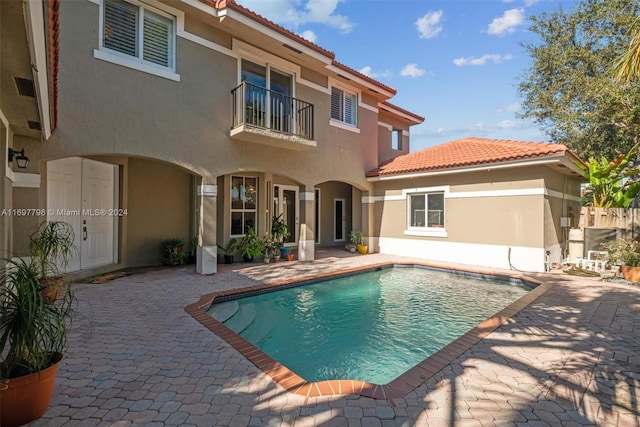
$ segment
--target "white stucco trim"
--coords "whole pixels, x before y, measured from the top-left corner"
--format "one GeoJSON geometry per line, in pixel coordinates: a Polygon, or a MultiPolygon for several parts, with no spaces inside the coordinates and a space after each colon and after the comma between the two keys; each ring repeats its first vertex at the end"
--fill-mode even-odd
{"type": "Polygon", "coordinates": [[[98,50],[100,49],[94,49],[94,58],[143,72],[178,82],[180,82],[180,75],[170,71],[159,68],[134,60],[124,57],[124,55],[118,55],[114,53],[98,50]]]}
{"type": "Polygon", "coordinates": [[[331,93],[331,89],[327,85],[327,87],[323,86],[302,78],[301,76],[296,82],[300,84],[316,90],[320,92],[325,94],[329,94],[331,93]]]}
{"type": "Polygon", "coordinates": [[[388,129],[389,131],[393,131],[393,126],[389,124],[379,121],[378,122],[378,126],[384,127],[388,129]]]}
{"type": "Polygon", "coordinates": [[[503,190],[488,190],[478,191],[456,192],[451,192],[450,188],[440,187],[423,187],[425,188],[407,189],[403,189],[403,195],[368,196],[366,202],[364,196],[362,202],[367,203],[389,201],[401,201],[406,199],[407,193],[418,192],[422,192],[445,191],[445,199],[472,198],[502,197],[521,196],[545,196],[563,199],[578,202],[582,201],[580,197],[562,193],[544,188],[515,189],[503,190]]]}
{"type": "Polygon", "coordinates": [[[444,230],[439,230],[431,228],[431,229],[422,230],[408,229],[404,229],[404,235],[408,236],[429,237],[439,237],[444,238],[448,237],[448,233],[444,230]]]}
{"type": "Polygon", "coordinates": [[[8,150],[12,144],[11,137],[11,133],[8,120],[2,110],[0,108],[0,120],[2,124],[5,129],[5,141],[3,162],[4,166],[5,176],[12,181],[14,180],[14,173],[9,164],[7,160],[8,158],[8,150]]]}
{"type": "Polygon", "coordinates": [[[406,130],[402,130],[402,135],[405,136],[410,136],[410,131],[406,130]]]}
{"type": "Polygon", "coordinates": [[[379,237],[379,253],[432,260],[503,269],[511,269],[509,261],[510,257],[512,267],[521,271],[544,272],[545,248],[497,245],[476,244],[472,243],[428,240],[379,237]]]}
{"type": "Polygon", "coordinates": [[[45,34],[45,26],[43,6],[42,0],[27,0],[25,7],[25,18],[27,30],[27,36],[32,64],[31,65],[37,97],[43,136],[46,140],[51,136],[52,128],[50,113],[47,56],[47,44],[48,38],[45,34]]]}
{"type": "Polygon", "coordinates": [[[197,196],[210,197],[216,197],[218,193],[218,186],[216,185],[208,185],[204,184],[206,185],[198,185],[196,189],[197,196]]]}
{"type": "Polygon", "coordinates": [[[197,273],[204,275],[208,275],[213,274],[217,272],[217,246],[198,246],[196,250],[196,269],[197,273]]]}
{"type": "Polygon", "coordinates": [[[546,193],[549,197],[553,197],[567,200],[576,202],[580,202],[582,201],[581,197],[573,195],[571,195],[553,190],[546,189],[546,193]]]}
{"type": "Polygon", "coordinates": [[[445,199],[450,193],[450,188],[449,184],[444,186],[421,187],[411,188],[406,188],[402,189],[403,200],[409,194],[416,193],[439,192],[444,192],[445,199]]]}
{"type": "Polygon", "coordinates": [[[299,240],[298,245],[298,259],[301,261],[310,261],[314,260],[315,250],[315,240],[299,240]]]}
{"type": "Polygon", "coordinates": [[[41,178],[40,174],[28,173],[13,172],[13,182],[12,186],[15,188],[40,188],[41,182],[41,178]]]}
{"type": "Polygon", "coordinates": [[[360,133],[360,129],[356,126],[337,120],[331,118],[329,121],[329,125],[335,127],[352,132],[359,134],[360,133]]]}
{"type": "Polygon", "coordinates": [[[365,103],[361,101],[362,99],[360,95],[359,98],[359,107],[361,107],[367,110],[374,112],[374,113],[378,113],[378,108],[375,107],[365,103]]]}
{"type": "Polygon", "coordinates": [[[306,191],[308,192],[301,192],[299,193],[299,197],[300,201],[314,201],[315,199],[315,191],[310,192],[306,191]]]}
{"type": "Polygon", "coordinates": [[[232,50],[225,47],[209,40],[203,38],[192,33],[190,33],[184,30],[184,21],[182,20],[182,25],[178,25],[178,29],[177,36],[181,37],[185,39],[210,49],[234,58],[237,58],[237,55],[232,50]]]}

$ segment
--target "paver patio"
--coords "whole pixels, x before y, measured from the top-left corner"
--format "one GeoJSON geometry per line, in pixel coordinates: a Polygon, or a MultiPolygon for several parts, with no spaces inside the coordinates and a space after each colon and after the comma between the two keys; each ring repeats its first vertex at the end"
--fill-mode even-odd
{"type": "Polygon", "coordinates": [[[158,269],[99,284],[74,284],[79,306],[66,357],[60,368],[51,409],[33,426],[127,426],[131,425],[232,426],[420,426],[599,425],[640,426],[640,287],[561,275],[534,275],[539,280],[550,281],[555,285],[526,308],[405,397],[381,401],[361,396],[305,397],[287,392],[230,346],[187,314],[183,309],[207,293],[348,268],[355,266],[408,259],[377,254],[347,256],[345,251],[319,251],[319,259],[311,263],[287,262],[266,265],[238,263],[221,267],[218,275],[198,276],[191,266],[175,269],[158,269]]]}

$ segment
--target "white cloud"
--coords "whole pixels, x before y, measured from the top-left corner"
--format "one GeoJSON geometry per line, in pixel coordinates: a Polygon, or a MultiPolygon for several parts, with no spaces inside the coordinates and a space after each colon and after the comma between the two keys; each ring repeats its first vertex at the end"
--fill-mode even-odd
{"type": "Polygon", "coordinates": [[[415,23],[421,38],[427,39],[435,37],[441,32],[443,28],[441,24],[443,13],[442,9],[434,12],[430,12],[426,14],[422,17],[418,19],[415,23]]]}
{"type": "Polygon", "coordinates": [[[306,30],[301,33],[300,36],[313,43],[315,43],[317,39],[317,38],[316,34],[312,31],[310,30],[306,30]]]}
{"type": "Polygon", "coordinates": [[[366,66],[359,70],[359,72],[371,78],[387,78],[391,76],[391,72],[390,71],[374,72],[371,66],[366,66]]]}
{"type": "Polygon", "coordinates": [[[497,64],[501,63],[507,60],[510,60],[514,57],[510,54],[503,55],[495,54],[486,54],[480,57],[462,57],[452,60],[455,65],[460,67],[465,66],[484,66],[487,62],[491,61],[497,64]]]}
{"type": "Polygon", "coordinates": [[[521,106],[520,102],[516,102],[510,104],[503,108],[500,108],[495,111],[500,112],[509,112],[514,113],[520,111],[521,107],[521,106]]]}
{"type": "Polygon", "coordinates": [[[412,64],[408,64],[401,70],[400,75],[403,76],[415,78],[415,77],[419,77],[425,75],[426,71],[425,69],[422,69],[418,67],[416,63],[410,63],[412,64]]]}
{"type": "Polygon", "coordinates": [[[290,26],[295,29],[304,24],[317,23],[326,25],[337,29],[343,33],[349,33],[353,28],[353,24],[347,16],[337,14],[336,11],[338,4],[345,0],[237,0],[241,5],[250,9],[270,20],[281,25],[290,26]]]}
{"type": "Polygon", "coordinates": [[[525,0],[524,5],[525,7],[529,7],[536,4],[540,2],[542,0],[525,0]]]}
{"type": "Polygon", "coordinates": [[[512,9],[508,10],[500,17],[494,19],[489,25],[487,30],[489,34],[494,35],[501,36],[515,31],[515,28],[523,24],[524,20],[524,8],[519,8],[517,9],[512,9]]]}

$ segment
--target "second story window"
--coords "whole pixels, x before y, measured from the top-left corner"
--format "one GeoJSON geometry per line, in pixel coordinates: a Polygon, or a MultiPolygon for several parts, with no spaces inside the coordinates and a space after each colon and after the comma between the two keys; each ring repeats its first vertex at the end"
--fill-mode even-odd
{"type": "Polygon", "coordinates": [[[149,63],[169,69],[174,69],[175,19],[169,15],[139,3],[120,0],[104,0],[103,31],[102,45],[105,49],[135,58],[144,63],[149,63]]]}
{"type": "Polygon", "coordinates": [[[393,129],[391,133],[391,137],[392,139],[391,144],[391,148],[394,150],[402,150],[402,137],[403,135],[401,130],[393,129]]]}
{"type": "Polygon", "coordinates": [[[357,110],[357,95],[345,91],[336,87],[332,87],[331,96],[331,119],[335,120],[356,126],[357,122],[356,112],[357,110]]]}

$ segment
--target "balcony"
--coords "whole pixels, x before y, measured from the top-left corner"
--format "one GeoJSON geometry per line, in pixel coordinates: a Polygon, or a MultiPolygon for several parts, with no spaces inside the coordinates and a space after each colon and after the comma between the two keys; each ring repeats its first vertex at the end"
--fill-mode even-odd
{"type": "Polygon", "coordinates": [[[301,150],[316,147],[317,143],[314,139],[314,120],[313,116],[314,108],[313,104],[249,83],[245,81],[231,91],[233,104],[231,138],[251,142],[295,150],[301,150]]]}

